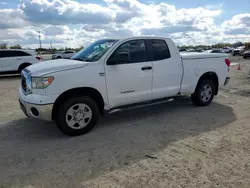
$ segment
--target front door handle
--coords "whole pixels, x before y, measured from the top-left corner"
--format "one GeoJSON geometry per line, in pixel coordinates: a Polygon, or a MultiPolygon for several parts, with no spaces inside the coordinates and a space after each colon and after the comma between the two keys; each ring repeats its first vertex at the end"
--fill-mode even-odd
{"type": "Polygon", "coordinates": [[[146,66],[141,68],[142,71],[147,70],[151,70],[153,68],[150,66],[146,66]]]}

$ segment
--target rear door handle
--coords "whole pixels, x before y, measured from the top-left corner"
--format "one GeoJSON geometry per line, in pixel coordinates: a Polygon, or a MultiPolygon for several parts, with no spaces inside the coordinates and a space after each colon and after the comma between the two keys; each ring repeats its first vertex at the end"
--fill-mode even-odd
{"type": "Polygon", "coordinates": [[[151,70],[153,68],[150,66],[144,66],[146,67],[143,67],[140,69],[144,71],[145,70],[151,70]]]}

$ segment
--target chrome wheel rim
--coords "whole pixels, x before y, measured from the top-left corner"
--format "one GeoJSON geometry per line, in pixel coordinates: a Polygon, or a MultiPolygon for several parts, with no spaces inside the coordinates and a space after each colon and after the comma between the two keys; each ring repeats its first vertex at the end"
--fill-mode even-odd
{"type": "Polygon", "coordinates": [[[202,89],[201,94],[201,98],[203,102],[206,102],[210,100],[212,96],[212,87],[211,86],[207,84],[208,85],[205,85],[202,89]]]}
{"type": "Polygon", "coordinates": [[[73,129],[81,129],[87,126],[91,120],[92,118],[92,112],[91,108],[87,105],[83,103],[78,103],[69,108],[69,109],[66,114],[66,122],[69,127],[73,129]]]}

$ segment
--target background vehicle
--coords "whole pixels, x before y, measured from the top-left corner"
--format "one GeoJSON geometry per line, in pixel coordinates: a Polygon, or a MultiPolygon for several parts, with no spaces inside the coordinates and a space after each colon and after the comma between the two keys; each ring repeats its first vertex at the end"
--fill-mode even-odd
{"type": "Polygon", "coordinates": [[[1,50],[0,51],[0,72],[16,72],[16,71],[20,72],[25,68],[30,65],[37,63],[41,61],[41,57],[36,54],[35,51],[31,50],[13,49],[3,49],[1,50]]]}
{"type": "Polygon", "coordinates": [[[245,51],[243,54],[243,58],[246,59],[250,57],[250,51],[245,51]]]}
{"type": "Polygon", "coordinates": [[[213,49],[211,50],[207,50],[203,52],[205,53],[225,53],[220,49],[213,49]]]}
{"type": "Polygon", "coordinates": [[[235,49],[234,49],[232,53],[233,53],[233,56],[240,55],[240,56],[243,55],[245,48],[245,46],[241,46],[239,47],[235,49]]]}
{"type": "Polygon", "coordinates": [[[109,39],[99,40],[82,50],[69,60],[62,60],[47,61],[43,63],[29,67],[22,71],[22,83],[19,90],[21,108],[26,115],[30,117],[46,120],[55,120],[58,126],[65,134],[72,135],[78,135],[86,133],[92,129],[98,121],[101,113],[108,112],[162,102],[166,102],[166,98],[175,96],[181,94],[190,94],[194,104],[201,106],[209,105],[218,91],[220,87],[228,83],[229,79],[227,76],[229,70],[230,62],[226,54],[194,53],[185,53],[180,56],[179,51],[171,39],[154,37],[133,37],[119,40],[109,39]]]}
{"type": "Polygon", "coordinates": [[[52,59],[69,59],[76,53],[73,51],[62,51],[64,52],[60,52],[56,54],[54,54],[52,55],[52,59]]]}
{"type": "Polygon", "coordinates": [[[232,53],[232,51],[233,49],[229,47],[225,47],[220,50],[224,53],[232,53]]]}

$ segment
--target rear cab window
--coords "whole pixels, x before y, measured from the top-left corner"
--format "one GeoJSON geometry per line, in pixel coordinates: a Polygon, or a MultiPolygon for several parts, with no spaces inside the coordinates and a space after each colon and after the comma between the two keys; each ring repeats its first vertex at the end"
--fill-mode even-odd
{"type": "Polygon", "coordinates": [[[153,61],[158,61],[171,58],[171,55],[167,44],[165,40],[159,39],[152,39],[149,41],[151,41],[153,61]]]}

